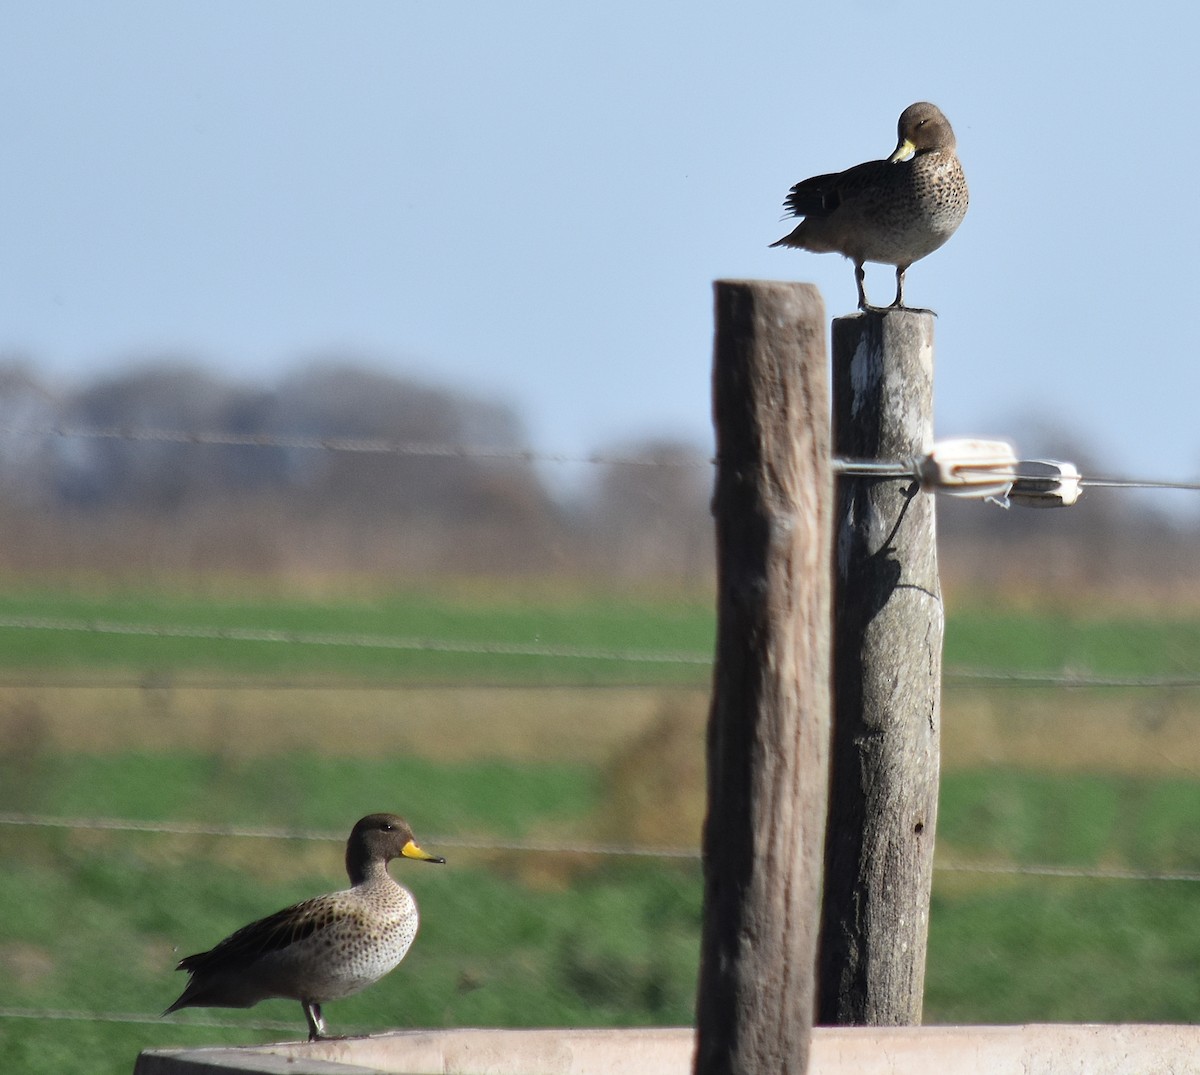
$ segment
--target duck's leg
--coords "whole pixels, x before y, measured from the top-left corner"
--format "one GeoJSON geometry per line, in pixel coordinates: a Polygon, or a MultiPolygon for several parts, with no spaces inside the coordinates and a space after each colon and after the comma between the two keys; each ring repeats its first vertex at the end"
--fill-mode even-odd
{"type": "Polygon", "coordinates": [[[301,1001],[309,1030],[309,1041],[321,1040],[325,1035],[326,1028],[319,1003],[310,1001],[301,1001]]]}
{"type": "Polygon", "coordinates": [[[903,285],[904,275],[909,265],[898,266],[896,274],[897,280],[897,288],[896,297],[891,308],[902,309],[910,312],[936,315],[936,311],[925,308],[912,308],[905,306],[903,299],[903,285]]]}
{"type": "Polygon", "coordinates": [[[858,309],[863,310],[867,310],[869,306],[865,292],[865,274],[864,263],[860,261],[855,261],[855,274],[858,296],[858,309]]]}

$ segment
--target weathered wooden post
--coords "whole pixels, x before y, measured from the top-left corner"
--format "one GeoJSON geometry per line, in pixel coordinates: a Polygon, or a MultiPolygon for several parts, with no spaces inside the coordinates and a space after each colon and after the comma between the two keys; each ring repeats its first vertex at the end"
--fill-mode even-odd
{"type": "Polygon", "coordinates": [[[823,303],[812,285],[765,282],[718,281],[713,387],[718,457],[715,499],[718,567],[717,652],[708,736],[708,810],[703,839],[705,896],[698,1003],[697,1075],[800,1075],[806,1068],[814,1002],[814,981],[828,777],[831,487],[828,426],[828,386],[823,303]]]}
{"type": "MultiPolygon", "coordinates": [[[[940,697],[943,613],[936,559],[933,497],[895,479],[843,476],[838,479],[835,533],[834,730],[819,981],[818,1022],[825,1024],[899,1025],[920,1023],[921,1016],[939,771],[940,697]]],[[[926,453],[932,443],[933,319],[929,313],[897,310],[842,317],[833,322],[833,446],[841,459],[905,461],[926,453]]]]}

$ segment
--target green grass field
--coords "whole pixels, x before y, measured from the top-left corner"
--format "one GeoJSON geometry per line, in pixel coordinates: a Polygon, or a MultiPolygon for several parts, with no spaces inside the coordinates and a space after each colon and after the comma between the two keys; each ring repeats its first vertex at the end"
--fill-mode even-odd
{"type": "MultiPolygon", "coordinates": [[[[343,833],[365,811],[397,808],[408,815],[426,848],[446,854],[448,866],[396,865],[423,907],[422,933],[404,965],[374,988],[326,1009],[334,1031],[412,1026],[680,1024],[691,1020],[702,892],[696,860],[504,850],[507,842],[694,844],[703,794],[704,665],[137,636],[0,628],[0,810],[53,817],[105,817],[343,833]]],[[[301,1034],[299,1005],[275,1000],[248,1012],[198,1011],[157,1019],[183,983],[172,962],[285,903],[342,885],[341,842],[0,826],[0,1070],[128,1073],[141,1047],[264,1040],[301,1034]],[[134,1021],[89,1021],[85,1012],[117,1013],[134,1021]]],[[[946,752],[938,834],[939,861],[1200,871],[1197,692],[998,691],[946,690],[946,752]]],[[[938,872],[932,911],[926,1009],[928,1021],[1193,1021],[1200,1017],[1200,884],[938,872]]],[[[708,603],[575,595],[388,595],[368,602],[22,594],[0,598],[0,620],[25,617],[541,645],[703,656],[712,650],[712,617],[708,603]]],[[[947,665],[1138,675],[1194,673],[1200,623],[952,610],[947,627],[947,665]]]]}
{"type": "Polygon", "coordinates": [[[425,593],[387,595],[376,600],[338,603],[279,599],[192,599],[140,594],[88,597],[37,592],[0,597],[0,623],[15,619],[47,621],[40,629],[0,627],[0,670],[53,669],[56,673],[167,670],[174,675],[199,671],[231,676],[337,676],[388,681],[539,683],[706,682],[708,672],[703,663],[712,653],[713,618],[708,603],[593,596],[524,600],[519,595],[442,598],[425,593]],[[69,624],[177,628],[187,631],[267,631],[301,636],[300,640],[252,641],[206,637],[163,637],[56,629],[69,624]],[[528,650],[549,649],[597,652],[600,656],[546,656],[485,652],[489,644],[528,650]],[[463,652],[439,650],[438,643],[459,647],[463,652]],[[678,653],[692,662],[670,659],[678,653]]]}
{"type": "MultiPolygon", "coordinates": [[[[711,656],[715,626],[711,600],[565,593],[554,597],[536,590],[527,598],[514,586],[502,591],[440,596],[431,592],[387,593],[374,600],[328,601],[276,598],[182,597],[133,593],[87,595],[37,591],[0,594],[0,671],[53,670],[57,673],[135,670],[256,676],[300,673],[377,678],[387,681],[549,683],[707,683],[708,668],[692,662],[711,656]],[[8,628],[2,624],[11,619],[290,633],[324,636],[320,643],[148,637],[72,630],[8,628]],[[483,648],[490,644],[603,651],[602,658],[440,651],[419,646],[427,640],[483,648]],[[354,643],[365,636],[410,642],[411,648],[354,643]],[[622,660],[612,654],[631,654],[640,659],[622,660]],[[671,659],[675,654],[692,659],[688,664],[671,659]]],[[[1101,672],[1111,675],[1165,675],[1193,669],[1200,646],[1200,618],[1161,620],[1110,612],[1080,617],[1061,610],[1021,612],[983,607],[950,608],[945,664],[987,670],[1101,672]]]]}

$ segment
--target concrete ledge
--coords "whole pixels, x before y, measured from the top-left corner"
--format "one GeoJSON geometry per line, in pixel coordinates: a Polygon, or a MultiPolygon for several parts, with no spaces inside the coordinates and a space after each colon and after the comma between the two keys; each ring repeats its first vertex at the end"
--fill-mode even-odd
{"type": "MultiPolygon", "coordinates": [[[[691,1075],[695,1034],[689,1027],[622,1030],[578,1029],[516,1030],[470,1029],[404,1031],[362,1038],[231,1048],[144,1051],[139,1057],[133,1075],[229,1075],[240,1072],[264,1075],[556,1075],[691,1075]]],[[[1045,1025],[876,1028],[818,1028],[814,1030],[809,1075],[922,1075],[939,1070],[956,1075],[1078,1075],[1141,1075],[1162,1071],[1200,1074],[1200,1026],[1049,1024],[1045,1025]]]]}
{"type": "Polygon", "coordinates": [[[690,1028],[652,1028],[624,1030],[580,1029],[510,1030],[487,1029],[419,1030],[315,1042],[284,1043],[235,1049],[148,1050],[139,1056],[134,1075],[230,1075],[234,1072],[300,1075],[468,1075],[611,1075],[627,1071],[632,1075],[681,1075],[691,1071],[694,1033],[690,1028]]]}

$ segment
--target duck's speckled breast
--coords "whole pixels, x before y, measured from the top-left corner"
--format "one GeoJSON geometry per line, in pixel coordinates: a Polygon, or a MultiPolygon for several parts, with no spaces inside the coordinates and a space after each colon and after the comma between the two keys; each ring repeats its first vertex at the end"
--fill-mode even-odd
{"type": "Polygon", "coordinates": [[[416,902],[408,890],[390,879],[382,882],[372,882],[326,897],[325,921],[303,940],[265,958],[258,971],[264,976],[292,986],[281,994],[321,1003],[355,994],[390,972],[401,962],[417,934],[419,918],[416,902]]]}
{"type": "Polygon", "coordinates": [[[923,258],[944,244],[960,225],[966,214],[969,198],[965,177],[957,156],[952,153],[931,153],[894,166],[896,179],[886,194],[872,201],[868,213],[871,226],[862,229],[860,236],[864,260],[888,264],[907,264],[923,258]]]}

